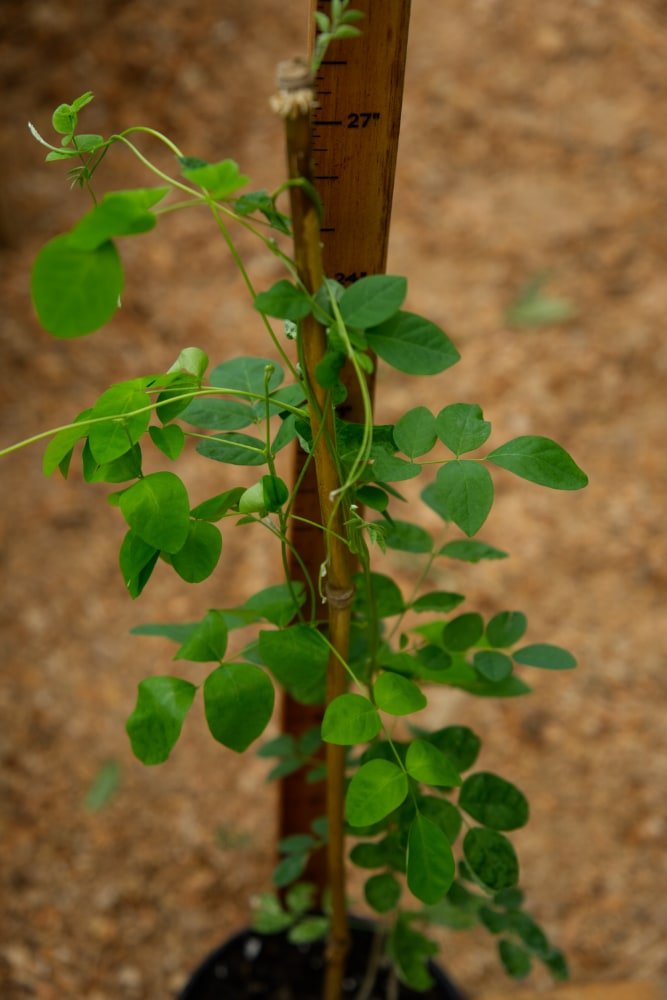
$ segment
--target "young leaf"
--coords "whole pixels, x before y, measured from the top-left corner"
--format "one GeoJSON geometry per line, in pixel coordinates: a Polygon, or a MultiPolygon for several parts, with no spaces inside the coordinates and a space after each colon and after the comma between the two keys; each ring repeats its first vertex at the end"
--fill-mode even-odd
{"type": "Polygon", "coordinates": [[[401,895],[401,885],[393,875],[388,872],[372,876],[366,881],[364,888],[364,895],[369,905],[378,913],[386,913],[396,907],[401,895]]]}
{"type": "Polygon", "coordinates": [[[345,289],[339,301],[339,307],[346,326],[365,330],[369,327],[376,326],[388,320],[397,313],[405,298],[407,290],[406,278],[384,275],[370,275],[362,278],[345,289]]]}
{"type": "Polygon", "coordinates": [[[71,238],[74,245],[82,250],[92,251],[114,237],[133,235],[151,230],[156,225],[156,215],[149,210],[169,192],[168,186],[159,188],[132,190],[107,193],[75,226],[71,231],[71,238]]]}
{"type": "Polygon", "coordinates": [[[379,759],[363,764],[354,775],[348,787],[346,799],[346,817],[351,826],[356,827],[370,826],[383,819],[401,805],[408,793],[408,780],[406,774],[396,764],[379,759]]]}
{"type": "Polygon", "coordinates": [[[216,200],[226,199],[232,193],[249,183],[250,178],[240,173],[238,164],[229,158],[211,165],[194,157],[178,157],[183,176],[204,189],[216,200]]]}
{"type": "Polygon", "coordinates": [[[437,475],[437,483],[442,490],[449,519],[453,521],[469,536],[474,535],[481,527],[485,521],[493,504],[494,492],[493,483],[487,470],[481,465],[472,461],[458,460],[449,463],[441,467],[437,475]]]}
{"type": "Polygon", "coordinates": [[[527,626],[526,616],[520,611],[505,611],[497,614],[486,624],[486,636],[491,646],[503,648],[508,647],[519,641],[525,633],[527,626]]]}
{"type": "Polygon", "coordinates": [[[399,312],[388,321],[367,331],[368,346],[385,362],[400,371],[415,375],[431,375],[441,372],[458,361],[460,356],[455,347],[440,328],[419,316],[408,312],[399,312]]]}
{"type": "Polygon", "coordinates": [[[463,842],[463,852],[465,860],[475,877],[485,886],[494,892],[515,886],[519,877],[519,866],[517,856],[511,843],[505,836],[493,830],[478,827],[474,827],[467,832],[463,842]]]}
{"type": "Polygon", "coordinates": [[[55,337],[68,339],[86,335],[103,326],[112,316],[118,307],[123,287],[123,269],[118,253],[112,242],[108,241],[89,251],[81,249],[68,233],[50,240],[38,254],[32,271],[31,294],[38,317],[43,327],[55,337]]]}
{"type": "Polygon", "coordinates": [[[120,509],[128,524],[138,536],[156,548],[169,553],[176,553],[185,544],[190,528],[189,501],[185,486],[177,476],[168,472],[159,472],[148,475],[123,492],[119,501],[120,509]]]}
{"type": "Polygon", "coordinates": [[[325,937],[329,930],[330,920],[329,916],[308,916],[301,920],[290,929],[288,933],[288,939],[292,944],[299,945],[305,945],[315,941],[320,940],[325,937]]]}
{"type": "Polygon", "coordinates": [[[563,448],[551,439],[539,436],[521,436],[492,451],[486,458],[490,462],[511,472],[520,477],[543,486],[561,490],[577,490],[587,486],[588,478],[563,448]]]}
{"type": "Polygon", "coordinates": [[[171,556],[171,564],[180,577],[190,583],[198,583],[208,578],[217,566],[222,548],[222,535],[215,525],[203,520],[191,520],[188,535],[184,544],[178,551],[171,556]]]}
{"type": "Polygon", "coordinates": [[[240,512],[245,514],[258,512],[262,518],[268,513],[278,511],[289,498],[289,491],[287,485],[280,477],[265,474],[260,481],[245,491],[238,500],[238,508],[240,512]]]}
{"type": "Polygon", "coordinates": [[[489,772],[479,772],[466,778],[459,794],[459,806],[480,823],[495,830],[509,831],[520,828],[528,822],[529,808],[527,800],[521,791],[509,782],[489,772]]]}
{"type": "Polygon", "coordinates": [[[465,540],[456,540],[446,544],[440,549],[438,554],[468,562],[476,563],[484,559],[500,559],[507,558],[507,553],[479,540],[465,540]]]}
{"type": "Polygon", "coordinates": [[[223,518],[228,511],[236,509],[238,504],[238,500],[244,491],[244,487],[234,487],[203,502],[192,509],[191,513],[192,517],[202,520],[211,521],[217,521],[223,518]]]}
{"type": "Polygon", "coordinates": [[[455,766],[433,743],[418,739],[412,742],[408,749],[406,760],[406,768],[411,777],[421,783],[436,787],[452,788],[461,784],[461,778],[455,766]]]}
{"type": "Polygon", "coordinates": [[[411,459],[413,459],[430,451],[436,442],[435,419],[428,408],[421,406],[409,411],[398,420],[393,431],[393,435],[397,448],[411,459]]]}
{"type": "Polygon", "coordinates": [[[133,382],[124,382],[112,386],[101,395],[93,407],[91,418],[106,418],[104,422],[91,424],[88,435],[88,440],[92,454],[97,463],[101,465],[109,463],[123,455],[140,439],[147,429],[150,419],[150,397],[133,382]]]}
{"type": "MultiPolygon", "coordinates": [[[[163,631],[159,633],[155,631],[155,626],[143,626],[143,634],[166,634],[177,641],[182,643],[174,658],[197,662],[209,662],[222,661],[226,652],[228,635],[228,626],[222,613],[216,610],[210,610],[201,622],[187,626],[187,633],[180,632],[169,635],[163,631]],[[145,630],[150,627],[154,630],[150,633],[145,630]]],[[[178,628],[183,630],[183,626],[172,626],[171,629],[178,628]]],[[[138,629],[132,631],[137,634],[138,629]]]]}
{"type": "Polygon", "coordinates": [[[407,854],[407,884],[414,896],[426,904],[432,905],[440,901],[446,894],[454,879],[456,868],[451,848],[446,836],[438,826],[425,816],[418,812],[410,827],[407,854]]]}
{"type": "Polygon", "coordinates": [[[131,529],[126,535],[121,546],[119,554],[119,563],[124,583],[130,595],[134,599],[139,596],[149,579],[155,566],[159,555],[159,551],[138,537],[131,529]]]}
{"type": "Polygon", "coordinates": [[[264,671],[252,664],[226,663],[217,668],[209,675],[204,684],[204,703],[207,722],[213,737],[223,745],[239,753],[243,752],[263,732],[271,718],[274,702],[274,691],[272,683],[264,671]]]}
{"type": "Polygon", "coordinates": [[[550,670],[563,670],[574,669],[577,664],[576,659],[566,650],[560,647],[548,644],[533,644],[514,651],[511,656],[517,663],[550,670]]]}
{"type": "Polygon", "coordinates": [[[374,697],[377,705],[381,710],[395,716],[403,716],[423,709],[427,703],[426,697],[419,686],[407,678],[395,673],[383,671],[375,682],[373,688],[374,697]]]}
{"type": "Polygon", "coordinates": [[[92,409],[87,409],[78,415],[75,421],[76,426],[62,430],[53,437],[45,449],[42,462],[42,471],[47,477],[55,470],[72,451],[76,443],[82,438],[87,436],[89,429],[85,419],[92,414],[92,409]]]}
{"type": "Polygon", "coordinates": [[[134,755],[147,766],[164,762],[169,756],[173,747],[179,738],[184,719],[192,704],[197,689],[195,685],[177,678],[165,676],[155,676],[139,682],[136,707],[127,721],[126,727],[134,755]]]}
{"type": "Polygon", "coordinates": [[[437,435],[444,444],[457,456],[475,450],[486,442],[491,432],[491,424],[483,419],[482,411],[479,405],[458,403],[447,406],[437,415],[435,422],[437,435]]]}
{"type": "Polygon", "coordinates": [[[254,308],[261,313],[270,316],[298,322],[311,312],[312,304],[304,292],[286,279],[281,279],[268,290],[257,295],[254,301],[254,308]]]}

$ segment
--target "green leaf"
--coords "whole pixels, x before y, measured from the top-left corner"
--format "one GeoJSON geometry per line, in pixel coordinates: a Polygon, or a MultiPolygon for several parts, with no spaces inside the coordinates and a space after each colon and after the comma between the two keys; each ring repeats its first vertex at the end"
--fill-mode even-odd
{"type": "Polygon", "coordinates": [[[473,659],[474,666],[484,678],[492,682],[500,682],[505,680],[511,676],[513,668],[512,659],[508,656],[498,651],[486,650],[480,650],[474,654],[473,659]]]}
{"type": "Polygon", "coordinates": [[[91,424],[88,435],[88,440],[92,454],[97,463],[101,465],[109,463],[123,455],[140,439],[147,429],[150,419],[150,397],[133,382],[124,382],[111,387],[100,396],[92,409],[91,419],[106,418],[104,423],[91,424]],[[142,408],[145,412],[135,413],[142,408]]]}
{"type": "Polygon", "coordinates": [[[222,463],[243,466],[252,466],[263,465],[267,461],[264,442],[248,435],[237,432],[230,432],[223,435],[210,436],[206,441],[200,441],[196,448],[197,452],[203,456],[222,463]]]}
{"type": "Polygon", "coordinates": [[[447,624],[443,631],[443,643],[448,650],[455,652],[464,651],[475,645],[483,635],[484,627],[482,616],[477,613],[466,613],[456,617],[447,624]]]}
{"type": "Polygon", "coordinates": [[[422,902],[432,905],[440,901],[446,894],[454,879],[456,868],[450,844],[439,826],[418,812],[410,827],[407,854],[407,881],[410,891],[422,902]]]}
{"type": "Polygon", "coordinates": [[[527,620],[525,615],[518,611],[504,611],[497,614],[486,624],[486,636],[491,646],[503,648],[511,646],[522,638],[527,628],[527,620]]]}
{"type": "Polygon", "coordinates": [[[325,641],[317,630],[306,625],[299,624],[280,631],[261,631],[259,635],[259,650],[262,661],[271,671],[281,685],[301,704],[320,704],[324,699],[329,650],[325,641]]]}
{"type": "Polygon", "coordinates": [[[380,731],[381,723],[377,710],[368,699],[358,694],[348,693],[339,696],[332,700],[326,710],[322,724],[322,737],[326,742],[339,745],[350,746],[371,741],[380,731]]]}
{"type": "Polygon", "coordinates": [[[464,595],[452,592],[434,591],[422,595],[414,601],[411,605],[412,610],[419,613],[426,612],[434,612],[445,613],[451,611],[462,603],[465,599],[464,595]]]}
{"type": "Polygon", "coordinates": [[[446,509],[450,520],[454,521],[468,536],[474,535],[484,523],[492,507],[494,495],[493,482],[486,468],[476,462],[464,460],[457,460],[442,466],[437,475],[437,484],[443,491],[446,509]]]}
{"type": "Polygon", "coordinates": [[[244,487],[234,487],[203,502],[192,509],[191,513],[192,517],[203,520],[210,521],[217,521],[222,519],[229,511],[237,508],[239,498],[244,492],[244,487]]]}
{"type": "Polygon", "coordinates": [[[400,913],[388,943],[388,951],[397,968],[397,972],[400,979],[413,989],[417,991],[425,991],[433,985],[433,980],[427,969],[427,962],[429,957],[438,951],[438,946],[423,935],[412,928],[407,917],[400,913]]]}
{"type": "Polygon", "coordinates": [[[91,251],[83,250],[74,242],[70,234],[64,234],[49,241],[38,254],[32,271],[31,294],[40,323],[48,332],[57,337],[67,339],[86,335],[103,326],[111,317],[118,307],[123,286],[123,268],[117,251],[112,242],[105,242],[91,251]]]}
{"type": "Polygon", "coordinates": [[[244,403],[227,400],[198,398],[191,401],[178,417],[190,425],[210,430],[237,430],[246,427],[255,422],[255,414],[252,408],[244,403]]]}
{"type": "Polygon", "coordinates": [[[255,593],[242,606],[243,610],[252,611],[257,618],[262,618],[281,628],[286,627],[295,617],[299,608],[306,602],[305,586],[299,581],[292,581],[291,588],[286,583],[271,586],[255,593]]]}
{"type": "Polygon", "coordinates": [[[253,899],[252,928],[260,934],[270,934],[279,933],[291,926],[293,919],[292,914],[287,912],[282,906],[277,896],[272,893],[262,893],[253,899]]]}
{"type": "Polygon", "coordinates": [[[259,293],[254,300],[254,308],[261,313],[268,316],[290,320],[294,322],[300,321],[311,312],[312,304],[304,292],[285,278],[276,283],[266,292],[259,293]]]}
{"type": "Polygon", "coordinates": [[[76,109],[71,105],[62,102],[54,111],[52,115],[52,125],[55,131],[63,135],[68,135],[72,133],[76,127],[77,121],[76,109]]]}
{"type": "Polygon", "coordinates": [[[288,939],[292,944],[299,945],[309,944],[314,941],[320,940],[325,937],[329,929],[330,919],[328,916],[310,916],[301,920],[290,929],[288,933],[288,939]]]}
{"type": "Polygon", "coordinates": [[[463,843],[464,858],[475,877],[485,886],[494,892],[515,886],[519,877],[519,864],[514,848],[508,839],[500,833],[486,828],[474,827],[466,833],[463,843]]]}
{"type": "Polygon", "coordinates": [[[383,450],[378,449],[367,468],[366,478],[382,484],[393,482],[403,481],[414,478],[421,473],[421,465],[406,461],[388,453],[383,450]]]}
{"type": "Polygon", "coordinates": [[[151,230],[156,225],[156,215],[149,210],[169,192],[169,187],[133,190],[106,193],[98,204],[85,215],[71,231],[72,244],[82,250],[93,251],[112,238],[137,234],[151,230]]]}
{"type": "Polygon", "coordinates": [[[186,489],[182,482],[175,474],[168,472],[158,472],[146,476],[123,492],[119,501],[121,511],[131,529],[141,538],[156,548],[169,553],[176,553],[186,542],[190,528],[189,502],[186,489]]]}
{"type": "Polygon", "coordinates": [[[438,826],[445,835],[450,844],[454,844],[460,832],[462,824],[462,819],[459,811],[452,803],[445,799],[432,796],[424,796],[419,799],[418,809],[420,813],[438,826]]]}
{"type": "Polygon", "coordinates": [[[270,393],[279,386],[283,380],[283,370],[274,360],[254,357],[237,357],[224,362],[214,368],[210,374],[210,382],[212,386],[223,389],[241,391],[263,396],[265,392],[265,381],[268,368],[272,369],[268,382],[268,389],[270,393]]]}
{"type": "Polygon", "coordinates": [[[367,902],[375,911],[383,914],[389,912],[397,906],[401,895],[401,886],[397,879],[390,873],[382,873],[369,877],[364,886],[364,895],[367,902]]]}
{"type": "Polygon", "coordinates": [[[275,867],[272,876],[272,881],[275,886],[279,888],[283,888],[298,879],[303,873],[306,867],[308,859],[308,854],[299,854],[295,855],[290,855],[282,859],[275,867]]]}
{"type": "Polygon", "coordinates": [[[126,535],[121,546],[119,554],[119,564],[124,583],[131,597],[136,598],[140,595],[152,573],[159,555],[159,550],[150,545],[130,530],[126,535]]]}
{"type": "Polygon", "coordinates": [[[426,739],[439,749],[451,759],[460,773],[471,768],[477,759],[481,748],[481,740],[469,727],[452,725],[440,729],[430,733],[419,733],[426,739]]]}
{"type": "Polygon", "coordinates": [[[169,458],[173,460],[177,459],[182,451],[185,441],[184,433],[181,428],[176,425],[172,425],[164,427],[153,426],[149,427],[149,434],[155,446],[169,458]]]}
{"type": "Polygon", "coordinates": [[[217,200],[225,199],[231,194],[248,183],[251,178],[240,173],[238,165],[234,160],[226,159],[212,164],[190,157],[178,157],[182,173],[185,178],[201,187],[217,200]]]}
{"type": "Polygon", "coordinates": [[[289,490],[286,484],[279,476],[265,475],[262,479],[244,492],[239,499],[238,504],[239,511],[246,514],[256,512],[263,518],[267,513],[278,511],[287,501],[289,497],[289,490]]]}
{"type": "Polygon", "coordinates": [[[118,790],[121,780],[121,768],[118,760],[108,760],[101,765],[94,778],[85,798],[84,805],[89,812],[97,812],[104,808],[110,801],[118,790]]]}
{"type": "Polygon", "coordinates": [[[383,361],[402,372],[415,375],[431,375],[441,372],[459,360],[460,355],[452,343],[439,327],[417,315],[406,312],[400,312],[386,322],[366,332],[369,346],[383,361]]]}
{"type": "Polygon", "coordinates": [[[406,768],[411,777],[421,783],[437,787],[451,788],[461,784],[461,778],[454,764],[433,744],[425,740],[417,739],[412,742],[408,749],[406,760],[406,768]]]}
{"type": "Polygon", "coordinates": [[[566,670],[576,668],[577,660],[566,650],[558,646],[547,644],[532,644],[515,651],[511,654],[515,662],[522,664],[549,670],[566,670]]]}
{"type": "Polygon", "coordinates": [[[175,553],[171,557],[171,564],[180,577],[190,583],[198,583],[208,578],[217,566],[222,550],[222,535],[215,525],[203,520],[194,520],[190,522],[188,535],[184,545],[175,553]]]}
{"type": "Polygon", "coordinates": [[[213,737],[223,745],[239,753],[245,751],[250,744],[261,735],[271,718],[274,704],[274,691],[272,683],[263,670],[251,664],[227,663],[217,668],[209,675],[204,684],[204,703],[207,722],[213,737]]]}
{"type": "Polygon", "coordinates": [[[479,772],[468,777],[464,782],[459,795],[459,806],[480,823],[495,830],[509,831],[522,827],[528,822],[529,808],[526,798],[521,791],[509,782],[489,772],[479,772]]]}
{"type": "Polygon", "coordinates": [[[558,444],[549,438],[538,436],[521,436],[506,443],[493,451],[486,457],[488,461],[515,474],[520,477],[543,486],[561,490],[577,490],[586,486],[589,478],[576,464],[568,453],[558,444]]]}
{"type": "Polygon", "coordinates": [[[192,704],[197,689],[195,685],[178,678],[166,676],[155,676],[139,682],[137,702],[134,710],[127,721],[126,727],[134,755],[146,765],[162,763],[167,759],[179,737],[185,717],[192,704]]]}
{"type": "Polygon", "coordinates": [[[243,216],[251,214],[257,211],[261,212],[270,224],[274,228],[286,235],[291,235],[290,218],[277,209],[273,200],[265,189],[245,194],[234,201],[233,208],[236,213],[243,216]]]}
{"type": "Polygon", "coordinates": [[[503,938],[498,943],[498,950],[501,961],[505,970],[512,978],[519,979],[525,978],[530,973],[532,965],[531,958],[528,952],[521,946],[507,939],[503,938]]]}
{"type": "Polygon", "coordinates": [[[555,981],[564,981],[568,980],[570,975],[566,958],[561,950],[553,948],[547,956],[542,959],[544,964],[555,981]]]}
{"type": "Polygon", "coordinates": [[[136,626],[130,630],[130,634],[143,636],[162,637],[171,640],[180,644],[189,638],[197,629],[200,623],[197,622],[193,623],[164,624],[156,623],[148,623],[136,626]]]}
{"type": "Polygon", "coordinates": [[[346,798],[346,817],[352,827],[367,827],[383,819],[401,805],[408,793],[408,780],[406,774],[397,765],[385,760],[373,760],[362,765],[354,775],[348,787],[346,798]]]}
{"type": "MultiPolygon", "coordinates": [[[[192,626],[187,626],[188,632],[184,637],[182,632],[168,636],[182,643],[174,658],[197,662],[213,662],[223,660],[226,651],[228,636],[228,627],[223,615],[218,610],[210,610],[201,621],[192,626]]],[[[143,625],[144,634],[167,634],[154,632],[148,633],[144,630],[148,627],[143,625]]],[[[132,630],[136,634],[138,629],[132,630]]]]}
{"type": "Polygon", "coordinates": [[[421,406],[409,411],[398,420],[393,431],[394,440],[398,449],[412,459],[424,454],[431,450],[436,443],[435,418],[428,408],[421,406]]]}
{"type": "Polygon", "coordinates": [[[528,282],[520,291],[516,299],[506,310],[504,318],[508,325],[518,327],[538,327],[560,323],[574,318],[577,314],[577,310],[571,301],[566,298],[546,295],[542,290],[549,277],[549,274],[539,274],[528,282]]]}
{"type": "Polygon", "coordinates": [[[465,453],[473,451],[485,443],[491,432],[491,424],[483,419],[482,411],[479,405],[458,403],[446,407],[436,416],[436,431],[439,438],[457,457],[465,453]]]}
{"type": "Polygon", "coordinates": [[[427,700],[421,689],[412,681],[400,675],[387,671],[383,671],[373,685],[374,697],[377,705],[381,710],[395,716],[403,716],[423,709],[427,705],[427,700]]]}
{"type": "Polygon", "coordinates": [[[361,616],[366,616],[368,612],[368,606],[372,603],[375,609],[375,614],[380,618],[391,617],[404,612],[405,606],[401,592],[394,580],[387,576],[382,574],[370,572],[368,583],[362,573],[356,574],[354,578],[355,589],[354,606],[354,611],[361,616]]]}
{"type": "Polygon", "coordinates": [[[71,427],[58,432],[51,440],[45,450],[42,462],[42,472],[48,477],[71,453],[73,448],[80,439],[86,437],[89,429],[86,420],[92,414],[92,409],[87,409],[78,415],[75,422],[77,426],[71,427]]]}
{"type": "Polygon", "coordinates": [[[377,487],[371,486],[359,486],[356,490],[356,499],[358,503],[378,512],[383,512],[387,509],[389,502],[388,494],[383,490],[377,487]]]}
{"type": "Polygon", "coordinates": [[[437,554],[469,562],[476,563],[484,559],[500,559],[507,558],[507,553],[479,540],[462,540],[453,541],[444,545],[437,554]]]}
{"type": "Polygon", "coordinates": [[[339,307],[346,326],[365,330],[369,327],[378,325],[388,320],[397,313],[405,298],[407,290],[407,282],[405,278],[385,275],[370,275],[362,278],[346,288],[339,301],[339,307]]]}
{"type": "Polygon", "coordinates": [[[198,383],[201,383],[208,366],[209,360],[207,354],[199,348],[195,347],[190,347],[182,349],[177,359],[170,367],[167,374],[172,374],[181,373],[194,376],[198,383]]]}
{"type": "Polygon", "coordinates": [[[384,527],[383,535],[386,546],[392,549],[415,553],[423,553],[430,552],[432,548],[432,538],[426,530],[415,524],[395,519],[391,524],[383,521],[374,522],[384,527]]]}

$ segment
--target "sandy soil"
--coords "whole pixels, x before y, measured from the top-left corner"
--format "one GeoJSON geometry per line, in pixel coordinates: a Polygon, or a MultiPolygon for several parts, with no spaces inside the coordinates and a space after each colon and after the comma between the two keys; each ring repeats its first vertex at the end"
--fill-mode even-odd
{"type": "MultiPolygon", "coordinates": [[[[444,324],[463,352],[463,362],[419,396],[433,408],[458,399],[480,401],[500,440],[522,433],[546,433],[569,447],[592,480],[585,494],[557,495],[498,476],[498,502],[482,536],[513,554],[501,563],[449,569],[436,581],[465,591],[482,611],[521,606],[529,615],[532,636],[574,648],[582,666],[569,676],[539,675],[532,698],[504,705],[448,696],[435,700],[433,713],[472,725],[485,739],[483,762],[517,783],[532,800],[532,823],[517,836],[530,906],[569,955],[576,982],[655,978],[664,973],[665,881],[664,752],[665,426],[665,203],[667,168],[667,8],[662,0],[609,5],[598,0],[446,0],[438,6],[414,3],[389,270],[411,276],[410,306],[444,324]],[[527,280],[547,270],[549,293],[571,300],[577,317],[558,325],[516,330],[503,315],[527,280]]],[[[250,756],[244,769],[208,737],[201,717],[193,718],[168,765],[149,771],[131,758],[123,728],[142,676],[168,670],[171,648],[157,640],[134,640],[127,630],[145,620],[188,620],[274,581],[272,554],[227,532],[224,569],[212,581],[189,590],[160,570],[137,605],[127,599],[115,564],[122,528],[115,513],[74,474],[67,483],[42,480],[38,447],[3,461],[0,551],[3,584],[0,761],[2,837],[0,979],[2,998],[137,1000],[171,996],[206,950],[247,919],[247,897],[266,886],[272,862],[272,791],[263,785],[265,766],[250,756]],[[104,810],[92,814],[83,807],[87,791],[106,760],[119,763],[121,786],[104,810]]],[[[38,246],[69,223],[85,203],[27,137],[28,118],[46,133],[52,107],[90,88],[97,94],[86,121],[90,131],[108,132],[140,121],[169,132],[187,152],[205,157],[234,156],[259,188],[282,178],[281,134],[267,107],[276,61],[302,48],[305,3],[131,0],[6,0],[0,5],[2,314],[0,321],[2,442],[69,420],[112,381],[167,367],[183,345],[199,344],[217,361],[240,350],[264,350],[261,333],[217,236],[198,218],[173,219],[156,235],[123,248],[129,276],[123,311],[104,333],[77,342],[55,343],[40,331],[29,304],[27,274],[38,246]]],[[[471,991],[503,987],[502,973],[483,934],[444,937],[446,964],[471,991]]],[[[385,371],[379,417],[393,419],[414,402],[415,384],[385,371]]],[[[189,456],[184,468],[191,495],[201,499],[225,487],[225,471],[189,456]]],[[[276,269],[247,244],[245,253],[257,283],[273,281],[276,269]]],[[[121,153],[113,184],[145,182],[121,153]]],[[[400,559],[391,570],[410,578],[400,559]]]]}

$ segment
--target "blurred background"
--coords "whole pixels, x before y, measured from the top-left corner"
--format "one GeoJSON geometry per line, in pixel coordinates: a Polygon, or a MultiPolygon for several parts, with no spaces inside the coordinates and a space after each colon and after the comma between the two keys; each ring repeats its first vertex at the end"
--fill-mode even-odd
{"type": "MultiPolygon", "coordinates": [[[[666,913],[664,781],[665,629],[665,382],[667,123],[667,5],[661,0],[610,3],[603,0],[443,0],[437,5],[414,2],[388,270],[410,276],[409,307],[445,326],[464,360],[431,384],[382,370],[377,419],[394,420],[417,400],[437,410],[451,401],[479,402],[494,425],[494,443],[529,432],[560,440],[590,476],[591,486],[581,494],[555,494],[498,472],[498,499],[481,538],[512,553],[502,562],[447,566],[432,582],[464,593],[482,613],[519,607],[529,615],[529,640],[559,643],[575,651],[581,667],[566,675],[532,672],[533,696],[500,704],[449,693],[434,703],[438,719],[470,724],[485,740],[481,763],[516,783],[531,799],[532,822],[516,835],[529,907],[568,954],[577,983],[654,978],[663,972],[666,913]]],[[[206,951],[248,920],[248,897],[266,888],[272,865],[273,787],[264,786],[267,764],[250,754],[244,764],[212,742],[197,705],[168,764],[149,770],[132,759],[124,730],[140,678],[169,671],[173,646],[127,634],[139,622],[193,620],[208,607],[236,603],[275,580],[275,557],[263,539],[227,528],[221,569],[211,581],[189,589],[163,566],[136,604],[127,598],[116,563],[123,527],[100,487],[85,486],[75,468],[67,482],[43,480],[39,445],[2,460],[0,522],[2,657],[0,752],[1,874],[0,993],[4,999],[152,1000],[173,994],[206,951]]],[[[37,248],[88,209],[86,195],[69,189],[65,164],[43,164],[43,150],[28,137],[27,120],[49,137],[52,108],[91,89],[96,100],[83,114],[84,131],[106,134],[139,123],[165,130],[189,156],[236,159],[256,187],[274,187],[284,176],[281,128],[268,107],[277,61],[305,48],[307,0],[96,0],[4,0],[0,5],[0,289],[0,441],[4,444],[70,420],[113,381],[167,368],[185,345],[202,346],[215,363],[240,353],[266,353],[262,329],[217,234],[203,213],[164,219],[151,236],[121,243],[128,276],[123,308],[107,329],[90,338],[58,344],[39,329],[29,303],[29,271],[37,248]]],[[[470,991],[524,989],[505,985],[488,934],[443,932],[444,962],[470,991]]],[[[188,454],[183,473],[195,502],[226,488],[225,468],[188,454]]],[[[120,149],[100,173],[101,189],[152,183],[120,149]]],[[[256,285],[266,287],[280,275],[256,245],[240,240],[256,285]]],[[[389,571],[408,584],[413,571],[396,556],[389,571]]],[[[421,504],[412,513],[434,526],[421,504]]],[[[538,974],[530,987],[549,989],[538,974]]]]}

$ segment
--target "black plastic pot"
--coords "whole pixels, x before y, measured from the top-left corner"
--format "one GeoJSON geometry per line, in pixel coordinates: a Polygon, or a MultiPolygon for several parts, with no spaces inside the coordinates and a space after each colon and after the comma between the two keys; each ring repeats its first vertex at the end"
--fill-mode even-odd
{"type": "MultiPolygon", "coordinates": [[[[321,1000],[324,963],[324,941],[319,941],[304,945],[294,945],[288,942],[286,934],[262,935],[249,929],[235,935],[208,956],[196,971],[180,995],[179,1000],[244,1000],[254,998],[265,1000],[321,1000]]],[[[351,923],[351,944],[348,960],[343,995],[351,1000],[357,995],[365,973],[373,936],[372,924],[356,920],[351,923]]],[[[398,1000],[465,1000],[464,996],[439,968],[428,964],[435,984],[426,992],[416,992],[404,986],[399,987],[398,1000]]],[[[380,969],[370,1000],[386,1000],[387,969],[380,969]]]]}

